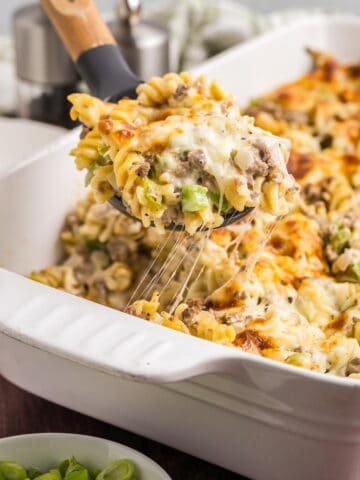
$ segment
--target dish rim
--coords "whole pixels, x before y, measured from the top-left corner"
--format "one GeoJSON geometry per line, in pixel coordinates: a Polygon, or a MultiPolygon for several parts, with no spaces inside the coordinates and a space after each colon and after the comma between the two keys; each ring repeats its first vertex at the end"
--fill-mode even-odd
{"type": "MultiPolygon", "coordinates": [[[[157,329],[166,337],[174,336],[174,342],[183,345],[192,343],[196,346],[204,348],[215,356],[201,359],[199,347],[199,359],[194,361],[194,365],[168,373],[132,373],[115,366],[111,366],[88,355],[67,351],[39,338],[34,338],[6,324],[0,316],[0,333],[25,345],[39,349],[49,354],[57,356],[103,373],[139,381],[162,384],[187,380],[206,373],[215,374],[228,374],[234,373],[236,364],[244,362],[252,366],[258,366],[264,369],[283,372],[298,378],[305,378],[310,381],[344,387],[352,391],[356,390],[360,392],[360,380],[328,374],[306,369],[302,367],[295,367],[281,362],[216,343],[194,336],[189,335],[169,329],[155,323],[149,322],[141,318],[92,301],[39,283],[8,270],[0,268],[0,278],[2,272],[29,282],[41,290],[48,289],[52,294],[68,297],[69,301],[79,301],[89,306],[93,304],[104,312],[110,312],[114,315],[121,316],[123,321],[141,322],[140,326],[148,330],[157,329]]],[[[150,331],[148,337],[153,337],[150,331]]]]}

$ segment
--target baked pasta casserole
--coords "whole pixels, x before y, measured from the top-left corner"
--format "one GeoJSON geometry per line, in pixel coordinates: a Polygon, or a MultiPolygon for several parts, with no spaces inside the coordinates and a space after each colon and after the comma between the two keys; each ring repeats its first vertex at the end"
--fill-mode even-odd
{"type": "Polygon", "coordinates": [[[160,78],[154,78],[137,88],[138,97],[134,99],[125,98],[116,103],[105,102],[85,94],[73,94],[68,97],[73,105],[71,113],[73,119],[78,119],[86,125],[83,137],[73,151],[78,169],[87,169],[87,183],[90,183],[97,201],[104,202],[114,195],[120,198],[129,214],[141,220],[145,228],[154,224],[157,228],[183,226],[188,233],[193,234],[199,229],[217,227],[223,223],[223,215],[229,215],[233,212],[255,207],[274,214],[286,214],[290,209],[296,191],[293,177],[288,174],[286,167],[289,151],[289,142],[255,126],[251,117],[242,115],[232,96],[224,92],[216,82],[208,82],[204,77],[194,78],[188,73],[176,74],[172,73],[160,78]]]}
{"type": "MultiPolygon", "coordinates": [[[[108,165],[97,166],[92,180],[93,190],[67,217],[61,236],[64,254],[59,264],[31,274],[33,279],[138,316],[176,330],[292,365],[325,373],[360,379],[360,65],[342,65],[329,55],[310,51],[315,65],[309,74],[251,102],[245,113],[254,118],[256,126],[291,141],[292,148],[288,167],[301,187],[301,195],[293,210],[283,214],[276,222],[266,209],[258,209],[251,219],[203,234],[196,242],[183,233],[170,232],[163,234],[121,214],[106,203],[99,204],[96,200],[113,194],[113,186],[103,181],[102,171],[112,171],[115,167],[108,165]]],[[[92,128],[75,152],[78,166],[89,167],[89,158],[99,165],[106,154],[98,149],[100,124],[97,109],[108,108],[111,122],[133,122],[132,102],[126,99],[127,110],[122,107],[120,117],[116,117],[117,107],[92,101],[88,119],[79,117],[92,128]]],[[[150,83],[139,92],[145,106],[158,114],[158,104],[166,103],[150,83]]],[[[222,92],[206,91],[210,102],[226,102],[222,92]]],[[[76,97],[73,103],[86,101],[87,97],[76,97]]],[[[148,122],[140,115],[139,122],[148,122]]],[[[162,108],[174,108],[169,103],[162,108]]]]}

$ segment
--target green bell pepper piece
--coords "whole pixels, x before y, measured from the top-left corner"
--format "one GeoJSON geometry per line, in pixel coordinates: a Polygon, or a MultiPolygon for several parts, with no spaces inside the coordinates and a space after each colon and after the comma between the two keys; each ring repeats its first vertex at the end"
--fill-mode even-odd
{"type": "Polygon", "coordinates": [[[209,200],[207,196],[208,189],[206,187],[199,185],[183,185],[181,194],[182,212],[198,212],[203,210],[209,206],[209,200]]]}

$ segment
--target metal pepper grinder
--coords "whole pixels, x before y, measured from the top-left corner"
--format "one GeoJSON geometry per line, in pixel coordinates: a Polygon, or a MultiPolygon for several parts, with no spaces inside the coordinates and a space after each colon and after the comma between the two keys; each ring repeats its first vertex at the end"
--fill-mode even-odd
{"type": "Polygon", "coordinates": [[[148,21],[141,19],[141,0],[120,0],[117,5],[116,14],[116,20],[109,22],[109,26],[121,50],[123,55],[132,71],[141,79],[146,80],[153,76],[159,76],[163,75],[169,71],[169,38],[167,30],[160,26],[148,21]]]}
{"type": "Polygon", "coordinates": [[[69,94],[79,90],[79,78],[74,65],[47,17],[39,4],[32,4],[16,10],[13,22],[13,27],[15,39],[16,67],[18,83],[18,116],[71,128],[74,124],[69,117],[70,105],[66,98],[69,94]]]}

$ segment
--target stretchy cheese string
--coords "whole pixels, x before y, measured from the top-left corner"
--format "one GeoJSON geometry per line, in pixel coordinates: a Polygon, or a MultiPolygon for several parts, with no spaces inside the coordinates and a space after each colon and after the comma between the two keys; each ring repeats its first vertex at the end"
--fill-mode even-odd
{"type": "Polygon", "coordinates": [[[175,295],[171,303],[172,305],[169,314],[172,315],[179,304],[182,300],[183,298],[184,292],[188,286],[188,285],[196,267],[205,247],[206,242],[209,238],[211,231],[212,230],[208,230],[206,233],[199,250],[198,254],[195,259],[187,277],[179,292],[175,295]]]}
{"type": "Polygon", "coordinates": [[[165,261],[158,272],[157,271],[150,282],[140,298],[146,298],[150,297],[153,292],[157,290],[157,286],[159,285],[161,280],[165,275],[168,271],[168,270],[172,265],[173,261],[175,260],[183,246],[186,245],[187,239],[186,235],[180,232],[177,236],[175,243],[168,255],[165,261]]]}
{"type": "Polygon", "coordinates": [[[137,294],[139,293],[138,297],[142,299],[141,288],[145,283],[151,271],[154,267],[159,259],[162,253],[168,245],[170,241],[173,237],[175,232],[173,229],[168,235],[166,241],[164,242],[159,241],[155,252],[154,257],[145,271],[135,289],[132,294],[127,303],[126,308],[127,310],[130,305],[136,298],[137,294]]]}

